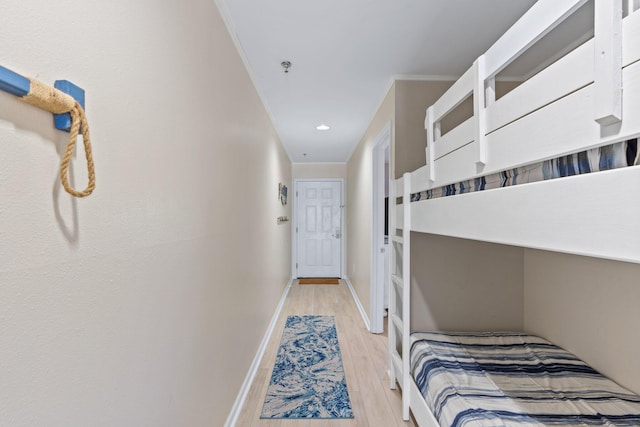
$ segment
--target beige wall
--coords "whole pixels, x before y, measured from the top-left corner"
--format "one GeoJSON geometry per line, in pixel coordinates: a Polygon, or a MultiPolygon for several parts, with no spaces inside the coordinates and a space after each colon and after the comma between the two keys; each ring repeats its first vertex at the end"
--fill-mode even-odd
{"type": "Polygon", "coordinates": [[[346,163],[294,163],[292,166],[293,179],[312,179],[335,178],[347,179],[347,167],[346,163]]]}
{"type": "Polygon", "coordinates": [[[640,325],[640,265],[592,258],[533,250],[525,250],[525,330],[540,335],[576,354],[604,374],[636,392],[640,392],[640,342],[638,332],[640,325]]]}
{"type": "Polygon", "coordinates": [[[479,331],[499,330],[522,331],[524,319],[523,298],[523,273],[524,265],[522,248],[420,233],[411,233],[411,264],[412,268],[411,287],[411,320],[412,330],[479,331]]]}
{"type": "MultiPolygon", "coordinates": [[[[51,116],[0,92],[0,137],[4,167],[0,169],[0,380],[0,426],[223,426],[290,274],[290,228],[276,225],[276,216],[291,214],[275,198],[277,182],[291,183],[291,166],[212,0],[179,1],[123,0],[97,2],[33,0],[3,4],[0,22],[4,66],[49,83],[63,77],[85,87],[97,173],[97,191],[87,199],[74,200],[61,191],[56,176],[66,134],[53,130],[51,116]]],[[[74,168],[75,181],[81,188],[85,183],[82,148],[78,148],[74,168]]]]}
{"type": "MultiPolygon", "coordinates": [[[[347,199],[346,203],[347,221],[347,274],[366,312],[370,317],[370,277],[372,197],[372,160],[371,151],[376,138],[386,125],[394,119],[395,85],[393,85],[386,96],[363,137],[359,143],[347,164],[347,199]]],[[[394,136],[393,123],[391,129],[391,140],[393,145],[394,136]]]]}

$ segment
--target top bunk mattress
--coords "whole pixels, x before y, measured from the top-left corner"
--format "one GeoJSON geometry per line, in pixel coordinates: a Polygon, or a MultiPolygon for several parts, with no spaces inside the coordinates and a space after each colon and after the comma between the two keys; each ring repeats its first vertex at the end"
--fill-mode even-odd
{"type": "Polygon", "coordinates": [[[638,138],[632,139],[544,161],[506,170],[496,173],[432,189],[422,191],[411,194],[411,202],[450,196],[524,184],[621,168],[640,165],[640,151],[638,147],[638,138]]]}
{"type": "Polygon", "coordinates": [[[572,354],[539,337],[518,333],[485,333],[481,334],[455,333],[416,332],[411,337],[411,373],[427,404],[441,426],[566,426],[587,425],[610,426],[640,426],[640,397],[609,380],[572,354]]]}

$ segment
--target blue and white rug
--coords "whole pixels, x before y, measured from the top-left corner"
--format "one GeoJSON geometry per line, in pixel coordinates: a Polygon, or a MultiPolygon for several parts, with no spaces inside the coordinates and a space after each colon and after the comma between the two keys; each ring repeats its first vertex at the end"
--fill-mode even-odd
{"type": "Polygon", "coordinates": [[[333,316],[288,316],[270,382],[260,418],[292,419],[303,418],[354,418],[347,389],[341,355],[333,316]]]}

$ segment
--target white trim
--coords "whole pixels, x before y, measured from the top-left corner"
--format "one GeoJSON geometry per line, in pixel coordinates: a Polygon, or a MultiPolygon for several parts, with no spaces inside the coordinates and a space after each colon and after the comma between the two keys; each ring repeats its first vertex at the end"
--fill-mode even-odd
{"type": "Polygon", "coordinates": [[[384,162],[385,150],[391,147],[391,121],[387,123],[377,135],[371,148],[372,176],[372,203],[371,208],[372,212],[371,231],[370,266],[370,333],[384,333],[383,321],[384,315],[384,286],[389,284],[384,275],[384,260],[386,256],[380,252],[384,242],[383,226],[384,220],[384,162]]]}
{"type": "Polygon", "coordinates": [[[297,195],[299,182],[326,182],[339,181],[341,188],[341,253],[340,278],[344,278],[346,275],[346,199],[345,191],[346,193],[345,178],[294,178],[293,193],[291,197],[293,198],[292,221],[292,250],[291,257],[292,261],[291,266],[293,278],[298,278],[296,266],[297,260],[297,236],[296,227],[298,227],[298,219],[296,214],[298,207],[298,197],[297,195]]]}
{"type": "Polygon", "coordinates": [[[460,75],[406,75],[399,74],[391,76],[394,82],[401,81],[436,81],[440,82],[443,81],[447,81],[454,82],[459,79],[460,75]]]}
{"type": "Polygon", "coordinates": [[[341,206],[342,212],[341,224],[342,230],[341,249],[342,253],[341,264],[342,265],[341,272],[341,278],[346,277],[347,273],[347,249],[346,242],[348,233],[347,226],[347,206],[346,202],[347,198],[347,187],[345,184],[345,180],[342,180],[342,201],[341,206]]]}
{"type": "Polygon", "coordinates": [[[297,232],[298,220],[297,216],[298,202],[297,192],[298,190],[297,179],[293,179],[292,193],[290,197],[292,201],[291,218],[291,227],[292,225],[291,234],[291,278],[297,278],[297,232]]]}
{"type": "Polygon", "coordinates": [[[359,299],[348,276],[344,276],[343,279],[346,283],[351,293],[355,303],[362,318],[366,328],[370,331],[370,324],[369,319],[364,308],[359,299]]]}
{"type": "Polygon", "coordinates": [[[346,162],[292,162],[292,165],[345,165],[348,163],[346,162]]]}
{"type": "Polygon", "coordinates": [[[236,399],[224,425],[226,427],[235,427],[242,408],[244,404],[249,391],[254,380],[258,369],[265,352],[270,339],[273,333],[287,296],[292,285],[294,278],[291,276],[285,289],[260,345],[243,383],[236,399]]]}

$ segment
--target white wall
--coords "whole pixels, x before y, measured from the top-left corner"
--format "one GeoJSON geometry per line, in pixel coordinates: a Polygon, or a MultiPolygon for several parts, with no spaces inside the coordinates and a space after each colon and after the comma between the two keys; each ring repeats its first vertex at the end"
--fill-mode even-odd
{"type": "Polygon", "coordinates": [[[347,173],[346,163],[293,163],[292,170],[293,179],[318,179],[333,178],[346,179],[347,173]]]}
{"type": "Polygon", "coordinates": [[[524,322],[524,290],[523,281],[524,261],[523,248],[421,233],[411,233],[411,264],[412,268],[411,285],[411,330],[480,331],[500,330],[505,331],[522,331],[524,322]]]}
{"type": "Polygon", "coordinates": [[[574,353],[600,371],[626,387],[640,394],[640,342],[638,332],[640,325],[640,265],[621,262],[527,249],[525,255],[525,330],[540,335],[574,353]]]}
{"type": "MultiPolygon", "coordinates": [[[[97,173],[97,191],[87,199],[73,200],[59,189],[57,170],[66,135],[53,129],[51,115],[0,92],[0,140],[2,144],[0,183],[0,426],[154,426],[222,426],[290,275],[290,230],[276,225],[276,216],[291,214],[274,197],[278,182],[291,183],[291,165],[212,1],[148,0],[99,2],[30,0],[3,4],[0,19],[0,64],[52,84],[54,79],[67,78],[85,88],[97,173]]],[[[83,152],[79,148],[75,162],[75,182],[82,188],[85,182],[83,152]]]]}

